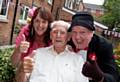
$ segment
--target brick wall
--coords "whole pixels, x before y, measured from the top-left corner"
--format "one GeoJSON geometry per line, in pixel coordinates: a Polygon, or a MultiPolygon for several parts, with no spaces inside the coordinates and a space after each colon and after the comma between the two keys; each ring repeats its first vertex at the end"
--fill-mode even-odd
{"type": "Polygon", "coordinates": [[[13,15],[14,11],[13,13],[15,5],[16,4],[10,3],[8,13],[7,20],[6,21],[2,21],[1,19],[0,24],[0,45],[4,45],[9,44],[11,32],[12,25],[13,15]]]}
{"type": "Polygon", "coordinates": [[[60,14],[60,19],[62,19],[66,21],[70,22],[72,17],[72,14],[69,13],[63,10],[62,10],[60,14]]]}
{"type": "MultiPolygon", "coordinates": [[[[19,0],[19,3],[25,4],[27,6],[32,6],[32,0],[19,0]]],[[[34,0],[34,1],[35,1],[36,0],[34,0]]]]}
{"type": "Polygon", "coordinates": [[[62,10],[62,8],[64,4],[64,0],[54,0],[54,3],[52,4],[54,4],[52,8],[52,13],[54,17],[54,19],[60,19],[61,14],[60,14],[62,10]]]}
{"type": "MultiPolygon", "coordinates": [[[[6,21],[0,20],[0,46],[3,45],[8,45],[10,42],[11,33],[13,20],[15,7],[16,1],[17,0],[14,0],[10,3],[8,11],[7,20],[6,21]]],[[[27,5],[26,6],[32,7],[32,0],[19,0],[19,2],[17,12],[16,18],[15,25],[18,24],[18,18],[19,20],[21,6],[27,5]]],[[[34,0],[34,4],[39,5],[40,4],[40,0],[34,0]]],[[[13,44],[15,42],[16,34],[13,34],[13,44]]]]}
{"type": "MultiPolygon", "coordinates": [[[[18,22],[18,20],[20,16],[20,12],[21,6],[27,5],[26,6],[32,7],[32,4],[35,4],[37,6],[43,5],[47,7],[52,10],[52,12],[54,19],[61,19],[67,21],[71,21],[72,14],[69,13],[63,10],[62,9],[64,5],[64,0],[53,0],[54,2],[53,4],[55,5],[51,5],[44,1],[47,1],[45,0],[34,0],[34,3],[32,3],[32,0],[19,0],[19,2],[18,6],[16,19],[15,24],[19,23],[18,22]]],[[[13,2],[14,4],[10,4],[9,10],[8,14],[9,12],[8,17],[8,22],[1,22],[0,20],[0,45],[2,45],[9,44],[11,31],[12,27],[12,24],[14,12],[15,5],[16,0],[13,0],[13,2]]],[[[14,43],[16,36],[17,35],[13,34],[14,38],[13,36],[13,43],[14,43]]]]}

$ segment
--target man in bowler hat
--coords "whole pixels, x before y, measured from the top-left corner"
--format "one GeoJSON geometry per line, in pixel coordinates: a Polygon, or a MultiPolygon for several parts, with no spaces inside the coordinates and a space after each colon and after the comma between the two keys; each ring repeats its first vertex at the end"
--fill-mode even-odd
{"type": "Polygon", "coordinates": [[[113,49],[112,45],[109,41],[102,37],[97,35],[94,33],[95,29],[94,25],[94,21],[93,17],[90,13],[86,12],[79,12],[74,15],[73,15],[70,29],[69,30],[71,33],[72,38],[71,39],[69,42],[69,43],[73,48],[73,49],[77,54],[82,56],[85,62],[83,66],[82,73],[87,77],[89,77],[89,82],[119,82],[119,76],[118,71],[116,66],[114,57],[113,53],[113,49]]]}

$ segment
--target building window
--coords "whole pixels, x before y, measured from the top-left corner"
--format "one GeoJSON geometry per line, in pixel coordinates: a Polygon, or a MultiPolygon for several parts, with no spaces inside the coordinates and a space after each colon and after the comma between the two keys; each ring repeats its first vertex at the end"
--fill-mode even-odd
{"type": "Polygon", "coordinates": [[[82,0],[65,0],[65,3],[64,7],[68,9],[74,10],[78,10],[79,9],[80,1],[82,0]]]}
{"type": "Polygon", "coordinates": [[[26,24],[27,23],[27,19],[29,8],[30,7],[24,6],[23,6],[20,11],[20,15],[19,22],[21,24],[25,23],[26,24]]]}
{"type": "Polygon", "coordinates": [[[22,8],[21,7],[20,16],[21,21],[22,20],[26,20],[27,18],[29,7],[25,6],[22,8]]]}
{"type": "Polygon", "coordinates": [[[73,9],[73,6],[74,0],[65,0],[65,8],[72,9],[73,9]]]}
{"type": "Polygon", "coordinates": [[[0,19],[7,19],[8,10],[9,6],[9,0],[0,0],[0,19]]]}
{"type": "Polygon", "coordinates": [[[48,0],[48,3],[52,5],[52,1],[54,0],[48,0]]]}

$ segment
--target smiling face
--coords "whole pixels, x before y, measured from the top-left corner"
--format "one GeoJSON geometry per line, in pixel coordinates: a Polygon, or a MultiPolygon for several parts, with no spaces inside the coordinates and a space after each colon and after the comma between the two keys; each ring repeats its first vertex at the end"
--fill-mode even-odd
{"type": "Polygon", "coordinates": [[[36,35],[41,36],[44,34],[48,27],[48,21],[41,18],[39,14],[38,14],[34,20],[33,27],[34,25],[35,33],[36,35]]]}
{"type": "Polygon", "coordinates": [[[86,28],[82,26],[74,26],[72,29],[72,34],[71,32],[72,36],[72,40],[75,45],[77,49],[83,49],[87,47],[88,47],[89,43],[90,43],[91,39],[93,36],[93,31],[91,31],[86,28]]]}
{"type": "Polygon", "coordinates": [[[53,45],[56,51],[58,51],[58,52],[65,49],[65,48],[67,41],[68,38],[67,29],[61,26],[57,26],[57,25],[53,27],[51,33],[51,37],[53,45]]]}

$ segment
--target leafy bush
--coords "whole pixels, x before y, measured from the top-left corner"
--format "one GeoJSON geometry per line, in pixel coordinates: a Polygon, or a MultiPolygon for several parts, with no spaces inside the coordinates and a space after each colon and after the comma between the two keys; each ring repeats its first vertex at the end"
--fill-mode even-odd
{"type": "Polygon", "coordinates": [[[114,50],[116,62],[119,68],[120,71],[120,42],[119,44],[114,50]]]}
{"type": "Polygon", "coordinates": [[[13,48],[8,48],[10,49],[1,49],[0,52],[0,82],[15,82],[13,81],[14,79],[15,74],[14,69],[11,64],[10,57],[13,51],[13,48]]]}
{"type": "Polygon", "coordinates": [[[14,31],[14,33],[18,35],[20,31],[20,26],[18,25],[16,25],[14,31]]]}

